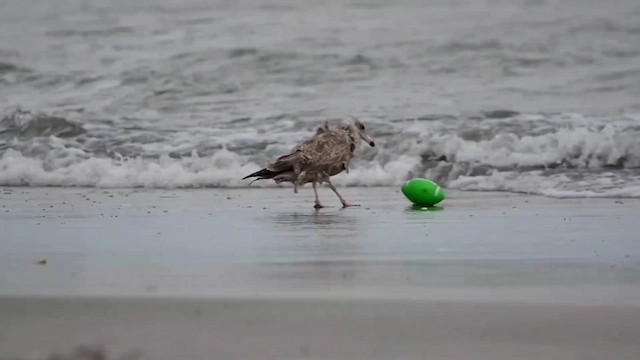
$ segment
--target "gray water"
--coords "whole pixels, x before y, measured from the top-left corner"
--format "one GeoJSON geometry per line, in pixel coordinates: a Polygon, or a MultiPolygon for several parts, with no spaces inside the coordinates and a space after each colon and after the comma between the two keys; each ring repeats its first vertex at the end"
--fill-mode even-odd
{"type": "Polygon", "coordinates": [[[336,123],[350,114],[360,117],[376,140],[377,148],[359,150],[353,171],[336,179],[343,186],[397,185],[414,176],[428,177],[447,187],[465,190],[504,190],[560,197],[589,196],[640,197],[640,17],[640,2],[634,0],[418,1],[274,1],[270,2],[226,1],[31,1],[5,0],[0,7],[0,185],[128,187],[222,187],[247,185],[239,179],[292,148],[327,118],[336,123]]]}

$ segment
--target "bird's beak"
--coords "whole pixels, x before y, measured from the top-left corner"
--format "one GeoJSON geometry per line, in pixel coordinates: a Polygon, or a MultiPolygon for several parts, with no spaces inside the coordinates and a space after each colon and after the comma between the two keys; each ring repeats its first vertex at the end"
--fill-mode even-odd
{"type": "Polygon", "coordinates": [[[370,136],[363,132],[360,132],[359,134],[362,139],[366,142],[372,147],[376,146],[374,141],[370,136]]]}

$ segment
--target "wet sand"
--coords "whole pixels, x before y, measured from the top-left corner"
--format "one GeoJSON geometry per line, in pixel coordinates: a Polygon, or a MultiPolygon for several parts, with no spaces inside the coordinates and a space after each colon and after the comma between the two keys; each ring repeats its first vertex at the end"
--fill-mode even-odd
{"type": "Polygon", "coordinates": [[[288,189],[123,190],[34,188],[8,188],[0,190],[0,358],[43,359],[55,351],[65,352],[84,344],[102,345],[113,358],[133,352],[144,359],[574,359],[595,358],[637,359],[640,349],[640,227],[640,201],[631,199],[558,199],[502,193],[447,192],[448,197],[436,211],[413,210],[396,188],[342,188],[343,196],[363,207],[342,210],[329,190],[322,189],[324,204],[335,206],[316,212],[312,207],[313,192],[306,187],[296,196],[288,189]]]}

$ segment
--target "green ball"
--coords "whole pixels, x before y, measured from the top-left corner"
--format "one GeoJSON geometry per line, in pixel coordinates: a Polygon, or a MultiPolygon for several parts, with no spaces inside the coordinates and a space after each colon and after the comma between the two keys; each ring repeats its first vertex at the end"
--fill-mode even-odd
{"type": "Polygon", "coordinates": [[[406,182],[401,188],[404,195],[413,203],[420,206],[433,206],[445,199],[445,194],[439,185],[430,180],[422,178],[415,178],[406,182]]]}

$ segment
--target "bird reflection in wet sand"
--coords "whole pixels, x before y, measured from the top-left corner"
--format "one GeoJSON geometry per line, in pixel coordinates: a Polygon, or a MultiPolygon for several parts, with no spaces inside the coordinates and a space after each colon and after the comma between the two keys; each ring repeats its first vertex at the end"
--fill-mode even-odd
{"type": "Polygon", "coordinates": [[[367,238],[367,232],[363,225],[358,217],[345,214],[340,215],[336,213],[316,212],[307,213],[286,213],[272,214],[267,217],[274,225],[277,233],[276,238],[283,240],[277,243],[287,247],[280,250],[284,253],[297,253],[305,259],[313,259],[313,262],[320,260],[330,260],[335,257],[342,257],[347,254],[354,256],[358,253],[363,239],[367,238]]]}
{"type": "Polygon", "coordinates": [[[329,178],[344,171],[348,172],[351,159],[361,140],[363,140],[372,147],[376,146],[373,139],[366,133],[364,123],[350,115],[352,122],[346,123],[332,130],[327,123],[317,129],[316,133],[310,138],[296,146],[291,153],[280,157],[274,162],[266,167],[243,178],[256,177],[253,181],[268,179],[273,179],[276,183],[291,182],[294,186],[294,193],[298,193],[298,186],[311,182],[314,190],[315,200],[314,208],[318,209],[324,207],[320,202],[316,186],[325,182],[337,196],[344,207],[360,205],[348,203],[339,193],[329,178]]]}
{"type": "Polygon", "coordinates": [[[358,218],[347,216],[339,216],[338,214],[319,212],[313,212],[308,214],[298,213],[281,213],[276,215],[271,219],[281,228],[285,227],[302,228],[313,228],[316,230],[348,231],[350,235],[358,233],[358,218]]]}
{"type": "Polygon", "coordinates": [[[353,283],[359,272],[367,270],[362,265],[366,263],[355,259],[360,258],[367,235],[366,227],[359,221],[359,217],[345,214],[318,212],[308,213],[283,213],[266,215],[273,224],[277,232],[277,241],[272,243],[272,251],[288,255],[280,261],[270,262],[267,272],[272,280],[278,281],[284,286],[289,286],[297,288],[304,287],[311,289],[322,288],[326,283],[340,284],[344,285],[353,283]]]}

